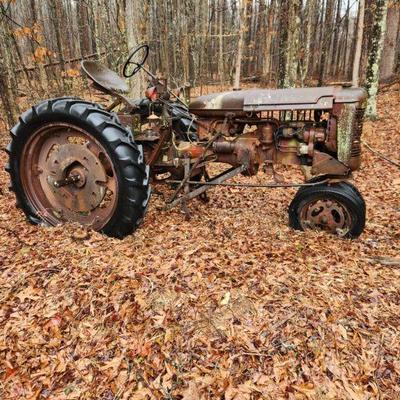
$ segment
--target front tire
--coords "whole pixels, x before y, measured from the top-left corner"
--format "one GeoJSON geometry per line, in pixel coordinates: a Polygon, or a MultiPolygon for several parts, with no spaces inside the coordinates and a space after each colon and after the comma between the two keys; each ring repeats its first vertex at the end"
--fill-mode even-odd
{"type": "Polygon", "coordinates": [[[365,225],[366,212],[365,203],[359,191],[352,185],[344,182],[333,184],[323,184],[316,186],[308,187],[304,187],[299,190],[289,207],[289,223],[291,227],[297,230],[321,230],[347,238],[357,238],[363,232],[365,225]]]}
{"type": "Polygon", "coordinates": [[[129,132],[119,121],[116,115],[108,113],[96,104],[73,98],[60,98],[45,101],[33,107],[21,116],[18,124],[11,129],[12,140],[7,149],[9,156],[9,163],[6,168],[11,178],[11,189],[15,192],[17,203],[24,212],[30,222],[37,224],[56,225],[66,222],[76,222],[111,236],[121,238],[131,233],[142,221],[150,197],[149,178],[149,169],[144,160],[142,148],[129,139],[129,132]]]}

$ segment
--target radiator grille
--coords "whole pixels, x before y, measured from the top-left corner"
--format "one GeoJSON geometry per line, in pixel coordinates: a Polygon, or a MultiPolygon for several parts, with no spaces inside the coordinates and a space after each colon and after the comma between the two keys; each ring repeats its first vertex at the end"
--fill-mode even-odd
{"type": "Polygon", "coordinates": [[[364,113],[365,109],[357,109],[355,113],[354,125],[353,130],[353,135],[351,151],[351,157],[359,157],[361,154],[361,139],[363,123],[364,113]]]}
{"type": "Polygon", "coordinates": [[[274,119],[278,120],[282,122],[315,122],[315,117],[314,115],[315,111],[310,109],[311,110],[283,110],[267,111],[261,112],[260,117],[264,119],[274,119]]]}

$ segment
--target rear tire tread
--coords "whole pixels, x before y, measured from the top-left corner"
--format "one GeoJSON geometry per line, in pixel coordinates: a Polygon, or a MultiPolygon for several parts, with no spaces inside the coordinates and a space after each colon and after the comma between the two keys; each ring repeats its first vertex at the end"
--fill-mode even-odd
{"type": "Polygon", "coordinates": [[[109,222],[102,228],[102,232],[110,236],[121,238],[129,234],[138,227],[144,216],[149,200],[151,191],[148,185],[149,179],[149,168],[144,164],[144,160],[142,147],[133,142],[129,138],[129,131],[123,127],[115,113],[109,113],[97,104],[73,97],[64,97],[55,99],[46,100],[32,107],[20,116],[19,122],[11,130],[12,141],[8,147],[9,163],[6,169],[11,178],[11,186],[16,195],[17,200],[29,221],[34,224],[44,223],[27,199],[23,191],[20,178],[19,157],[24,145],[32,133],[42,125],[49,122],[68,122],[86,130],[103,145],[112,159],[118,172],[119,192],[117,207],[109,222]],[[73,109],[76,105],[84,107],[83,112],[78,113],[73,109]],[[103,130],[107,129],[112,131],[113,135],[106,135],[103,130]],[[94,123],[97,114],[101,123],[94,123]]]}

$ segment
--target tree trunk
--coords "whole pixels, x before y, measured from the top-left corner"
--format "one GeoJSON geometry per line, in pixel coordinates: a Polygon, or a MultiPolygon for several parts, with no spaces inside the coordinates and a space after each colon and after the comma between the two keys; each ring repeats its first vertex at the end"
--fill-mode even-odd
{"type": "Polygon", "coordinates": [[[181,64],[183,69],[181,77],[184,84],[189,83],[190,79],[190,48],[188,26],[188,20],[187,9],[184,8],[180,14],[178,14],[176,20],[173,20],[174,25],[180,25],[180,29],[177,29],[178,36],[177,41],[180,39],[181,43],[181,60],[182,60],[181,64]],[[181,24],[178,24],[178,20],[182,22],[181,24]]]}
{"type": "MultiPolygon", "coordinates": [[[[394,67],[394,71],[396,74],[400,73],[400,28],[399,30],[397,36],[397,43],[395,53],[394,67]]],[[[400,15],[398,25],[400,27],[400,15]]]]}
{"type": "Polygon", "coordinates": [[[366,76],[366,71],[368,67],[368,63],[369,51],[371,47],[372,37],[372,30],[373,28],[376,8],[375,4],[376,0],[365,0],[364,23],[364,31],[362,48],[361,53],[360,67],[359,78],[360,82],[365,82],[366,76]]]}
{"type": "MultiPolygon", "coordinates": [[[[289,3],[289,13],[288,36],[286,53],[287,53],[286,69],[284,83],[284,87],[289,88],[295,86],[298,79],[299,56],[300,36],[300,0],[291,0],[289,3]]],[[[279,49],[282,51],[283,49],[279,49]]]]}
{"type": "Polygon", "coordinates": [[[341,18],[342,0],[338,0],[336,17],[335,26],[335,30],[333,40],[333,47],[331,61],[331,66],[330,71],[335,78],[337,76],[338,66],[339,59],[338,58],[340,39],[340,27],[342,20],[341,18]]]}
{"type": "Polygon", "coordinates": [[[197,80],[199,82],[200,90],[200,95],[202,95],[204,78],[205,76],[204,72],[205,58],[205,54],[207,50],[208,46],[209,37],[209,25],[208,8],[207,6],[209,1],[205,0],[200,1],[200,14],[202,17],[202,30],[199,31],[203,37],[203,45],[200,46],[199,61],[198,73],[197,80]]]}
{"type": "Polygon", "coordinates": [[[58,56],[60,64],[62,71],[65,71],[65,61],[64,48],[62,39],[61,26],[62,22],[61,13],[62,2],[59,0],[51,0],[52,15],[52,19],[56,40],[58,56]]]}
{"type": "Polygon", "coordinates": [[[314,46],[314,51],[317,55],[315,59],[314,73],[320,75],[320,71],[322,62],[322,58],[324,37],[324,23],[326,7],[325,6],[325,0],[321,0],[320,6],[320,10],[318,24],[318,29],[316,37],[318,37],[317,43],[314,43],[313,48],[314,46]]]}
{"type": "Polygon", "coordinates": [[[368,57],[368,66],[366,74],[366,83],[365,85],[368,92],[368,101],[366,111],[366,117],[370,119],[376,119],[377,115],[376,98],[378,90],[379,78],[379,68],[383,45],[384,37],[386,30],[386,23],[388,0],[376,0],[375,20],[374,21],[371,38],[371,44],[368,57]]]}
{"type": "Polygon", "coordinates": [[[2,104],[6,118],[6,122],[9,129],[15,124],[18,115],[18,111],[16,107],[15,98],[14,98],[11,90],[9,89],[4,67],[0,60],[0,96],[2,104]]]}
{"type": "Polygon", "coordinates": [[[55,34],[58,58],[62,73],[61,74],[61,79],[62,85],[59,85],[59,89],[63,92],[67,90],[66,86],[66,82],[64,78],[64,74],[66,70],[65,65],[65,61],[64,48],[63,46],[61,25],[62,23],[61,12],[62,2],[59,0],[50,0],[51,15],[51,19],[53,24],[55,34]]]}
{"type": "Polygon", "coordinates": [[[310,62],[311,54],[310,50],[312,37],[313,27],[315,24],[318,17],[316,5],[316,0],[308,0],[307,5],[307,28],[304,48],[304,52],[303,56],[304,60],[301,70],[301,85],[303,86],[308,73],[310,62]]]}
{"type": "Polygon", "coordinates": [[[12,49],[9,32],[7,24],[7,20],[4,18],[0,18],[0,35],[1,39],[0,44],[0,49],[1,61],[3,65],[3,70],[5,74],[5,78],[7,90],[11,93],[8,94],[11,95],[10,100],[13,105],[18,95],[18,86],[17,77],[15,73],[15,69],[14,58],[12,53],[12,49]]]}
{"type": "Polygon", "coordinates": [[[271,78],[270,74],[272,65],[272,56],[271,51],[272,47],[273,35],[275,35],[274,28],[274,20],[275,0],[271,0],[268,9],[268,20],[266,32],[265,43],[265,47],[263,61],[264,59],[263,66],[263,74],[269,82],[271,78]]]}
{"type": "Polygon", "coordinates": [[[92,25],[93,31],[92,29],[95,52],[97,53],[98,58],[100,58],[103,50],[102,42],[101,37],[101,30],[100,28],[101,20],[99,17],[101,10],[101,0],[93,0],[91,9],[92,11],[92,25]]]}
{"type": "MultiPolygon", "coordinates": [[[[141,26],[143,29],[143,24],[145,25],[143,21],[143,0],[126,0],[125,14],[127,31],[127,45],[130,53],[135,48],[141,44],[144,38],[141,31],[141,26]]],[[[129,80],[130,88],[130,96],[133,98],[140,98],[146,88],[146,80],[143,72],[141,70],[129,80]]]]}
{"type": "Polygon", "coordinates": [[[326,11],[325,19],[323,29],[324,29],[323,40],[321,44],[321,56],[319,68],[319,76],[318,85],[321,86],[323,85],[326,71],[325,70],[326,65],[326,60],[327,52],[329,56],[329,53],[332,35],[333,25],[333,12],[335,4],[335,0],[327,0],[326,11]]]}
{"type": "Polygon", "coordinates": [[[219,20],[219,51],[218,66],[218,70],[220,79],[221,87],[224,85],[225,78],[224,77],[224,70],[223,39],[223,24],[224,8],[225,4],[224,0],[220,0],[219,3],[219,12],[218,16],[219,20]]]}
{"type": "Polygon", "coordinates": [[[88,7],[87,3],[83,1],[79,1],[76,5],[77,18],[78,24],[79,39],[80,49],[81,56],[82,58],[89,54],[93,53],[89,20],[88,7]]]}
{"type": "Polygon", "coordinates": [[[11,63],[11,56],[10,52],[11,50],[10,46],[7,46],[7,35],[6,33],[8,28],[5,26],[6,22],[5,18],[0,18],[0,37],[2,37],[2,41],[0,41],[0,96],[5,113],[8,126],[11,127],[16,121],[19,114],[19,109],[16,100],[16,90],[12,90],[13,81],[11,79],[14,75],[14,69],[11,63]]]}
{"type": "Polygon", "coordinates": [[[388,7],[387,22],[387,30],[385,38],[380,69],[380,79],[385,80],[392,77],[394,72],[395,64],[396,42],[398,35],[400,31],[399,26],[400,9],[398,5],[392,4],[388,7]]]}
{"type": "Polygon", "coordinates": [[[339,61],[339,72],[343,78],[343,79],[347,80],[347,58],[348,52],[349,30],[350,8],[350,0],[347,0],[347,5],[343,36],[344,36],[341,47],[339,61]]]}
{"type": "MultiPolygon", "coordinates": [[[[31,40],[30,43],[32,54],[35,63],[39,71],[39,93],[42,97],[47,91],[49,86],[47,75],[43,63],[39,60],[34,57],[35,51],[38,47],[38,44],[31,40]]],[[[32,28],[36,27],[36,29],[39,25],[38,17],[36,10],[36,4],[35,0],[30,0],[31,14],[32,22],[32,28]]]]}
{"type": "MultiPolygon", "coordinates": [[[[15,34],[13,30],[9,25],[9,21],[4,21],[3,29],[4,39],[8,41],[8,46],[12,45],[16,54],[18,58],[18,63],[21,67],[26,79],[26,83],[31,93],[34,89],[26,67],[24,60],[23,55],[16,39],[15,34]]],[[[0,3],[0,10],[2,15],[6,15],[7,11],[4,5],[0,3]]],[[[14,51],[10,49],[10,55],[14,51]]]]}
{"type": "Polygon", "coordinates": [[[358,14],[357,32],[356,39],[356,43],[354,60],[352,76],[352,86],[357,87],[359,84],[359,72],[361,56],[362,44],[363,40],[364,22],[365,0],[360,0],[358,14]]]}
{"type": "Polygon", "coordinates": [[[279,28],[278,57],[278,87],[282,88],[285,87],[286,76],[287,66],[287,60],[288,34],[288,25],[290,1],[288,0],[282,0],[282,8],[279,13],[279,28]]]}
{"type": "Polygon", "coordinates": [[[234,89],[239,91],[240,87],[241,69],[242,63],[242,59],[244,43],[244,35],[246,31],[247,11],[247,0],[241,0],[240,12],[239,31],[239,38],[237,48],[236,62],[234,82],[234,89]]]}

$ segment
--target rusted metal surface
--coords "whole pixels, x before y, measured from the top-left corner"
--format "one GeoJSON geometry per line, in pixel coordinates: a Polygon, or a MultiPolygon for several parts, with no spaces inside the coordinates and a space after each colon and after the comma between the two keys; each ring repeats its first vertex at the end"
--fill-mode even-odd
{"type": "Polygon", "coordinates": [[[335,153],[337,152],[337,119],[333,117],[331,117],[328,121],[328,123],[326,131],[326,135],[325,146],[328,152],[335,153]]]}
{"type": "Polygon", "coordinates": [[[65,221],[74,221],[91,227],[97,230],[102,228],[110,219],[115,208],[118,197],[118,184],[112,163],[105,149],[93,138],[86,132],[70,124],[58,123],[44,125],[32,135],[32,139],[25,145],[21,160],[21,177],[24,190],[31,203],[35,205],[43,219],[53,225],[65,221]]]}
{"type": "Polygon", "coordinates": [[[341,108],[337,126],[337,148],[338,160],[349,166],[353,171],[359,168],[361,160],[361,146],[362,124],[364,113],[364,109],[357,108],[357,104],[344,104],[341,108]]]}
{"type": "Polygon", "coordinates": [[[340,116],[338,121],[337,132],[338,159],[340,161],[348,165],[351,156],[352,136],[352,131],[355,121],[356,104],[347,104],[343,105],[340,116]]]}
{"type": "Polygon", "coordinates": [[[147,164],[151,166],[156,162],[160,155],[162,150],[163,145],[170,139],[171,135],[171,131],[169,128],[165,127],[164,128],[160,128],[160,139],[149,156],[148,161],[147,159],[147,164]]]}
{"type": "Polygon", "coordinates": [[[52,150],[48,159],[44,167],[44,173],[48,174],[47,179],[49,186],[43,186],[44,190],[48,194],[50,190],[60,206],[76,212],[87,212],[91,211],[99,205],[105,194],[105,186],[98,184],[102,182],[106,183],[107,179],[104,169],[98,159],[86,145],[78,144],[66,144],[58,139],[51,142],[57,143],[58,146],[52,150]],[[61,188],[69,182],[70,188],[61,188]],[[61,181],[65,184],[60,186],[61,181]],[[79,180],[74,178],[79,176],[79,180]]]}
{"type": "MultiPolygon", "coordinates": [[[[116,125],[122,124],[131,128],[125,131],[127,139],[144,149],[140,154],[151,169],[152,182],[162,182],[176,185],[170,199],[166,200],[167,209],[180,204],[186,216],[190,216],[187,201],[196,197],[205,200],[205,192],[214,185],[256,188],[305,187],[298,192],[289,209],[290,224],[297,229],[319,228],[333,233],[342,232],[357,236],[364,226],[365,204],[361,198],[356,202],[358,192],[350,186],[342,184],[360,166],[362,122],[366,93],[363,89],[338,86],[271,90],[267,89],[254,89],[224,92],[199,97],[187,106],[180,96],[190,99],[190,87],[181,88],[177,94],[169,88],[167,78],[158,78],[143,66],[149,47],[143,44],[131,54],[124,67],[124,76],[129,77],[141,69],[151,78],[144,98],[133,100],[123,96],[130,90],[125,80],[98,62],[86,61],[82,63],[82,68],[92,82],[92,86],[113,98],[103,113],[117,111],[119,122],[113,114],[109,116],[116,125]],[[273,168],[277,164],[301,167],[306,183],[283,182],[273,168]],[[250,184],[224,182],[239,174],[256,175],[260,169],[272,172],[273,182],[250,184]],[[208,165],[215,162],[227,164],[231,168],[212,178],[207,172],[208,165]],[[146,49],[146,56],[138,63],[131,58],[142,48],[146,49]],[[329,187],[335,183],[339,184],[332,195],[329,187]],[[360,216],[359,230],[352,226],[360,216]],[[362,214],[352,212],[360,206],[362,214]],[[346,202],[354,202],[355,206],[347,207],[346,202]],[[128,70],[130,63],[135,66],[132,72],[128,70]],[[311,187],[325,185],[318,190],[311,187]],[[335,200],[343,198],[343,204],[335,200]]],[[[52,225],[65,221],[74,221],[101,230],[111,219],[118,203],[118,178],[112,162],[113,157],[88,133],[67,123],[46,124],[31,135],[22,155],[21,168],[21,181],[28,200],[44,221],[52,225]]]]}
{"type": "MultiPolygon", "coordinates": [[[[149,74],[151,90],[154,95],[146,95],[152,104],[160,104],[158,114],[154,116],[154,108],[150,109],[146,125],[134,126],[135,139],[144,145],[147,163],[158,173],[170,172],[173,176],[182,178],[170,201],[174,202],[183,188],[186,192],[191,184],[191,177],[201,172],[209,162],[219,162],[228,164],[237,169],[244,165],[240,173],[247,175],[255,175],[262,166],[269,168],[275,164],[293,165],[300,166],[311,176],[325,176],[343,180],[348,177],[352,170],[356,170],[360,163],[360,140],[362,125],[362,110],[365,104],[366,94],[363,89],[338,86],[271,90],[272,89],[254,89],[217,93],[199,97],[190,103],[188,111],[196,116],[196,141],[184,136],[176,136],[169,118],[167,109],[172,97],[166,79],[160,79],[144,69],[149,74]]],[[[124,88],[119,77],[107,69],[90,62],[83,65],[90,78],[105,91],[118,97],[124,88]]],[[[136,109],[128,110],[120,116],[121,122],[132,127],[136,109]]],[[[126,99],[120,97],[127,104],[133,103],[126,99]]]]}
{"type": "Polygon", "coordinates": [[[313,157],[312,167],[311,171],[313,175],[323,175],[344,176],[348,176],[350,171],[349,167],[348,167],[329,154],[316,151],[313,157]]]}
{"type": "Polygon", "coordinates": [[[321,198],[323,199],[318,199],[307,204],[301,209],[300,218],[301,224],[304,230],[311,229],[319,229],[333,233],[345,232],[351,225],[351,216],[347,208],[339,202],[332,199],[321,198]]]}
{"type": "Polygon", "coordinates": [[[125,96],[129,91],[129,87],[124,78],[121,77],[113,71],[108,68],[97,61],[82,61],[81,66],[84,72],[92,82],[91,86],[96,90],[98,90],[114,97],[113,102],[110,106],[106,107],[106,111],[111,111],[121,103],[125,105],[126,113],[130,114],[133,110],[137,109],[137,105],[132,100],[125,96]]]}
{"type": "MultiPolygon", "coordinates": [[[[290,183],[292,182],[284,183],[278,183],[274,182],[270,183],[250,184],[230,183],[210,181],[206,182],[201,182],[201,185],[208,186],[223,186],[228,187],[251,188],[291,188],[310,187],[314,187],[322,185],[329,182],[327,178],[326,180],[322,180],[314,183],[290,183]]],[[[171,180],[167,179],[165,183],[172,183],[174,184],[182,182],[177,180],[171,180]]],[[[189,181],[186,183],[194,185],[199,185],[199,182],[193,181],[189,181]]]]}
{"type": "MultiPolygon", "coordinates": [[[[170,202],[169,201],[165,209],[170,209],[177,205],[185,202],[196,197],[201,195],[201,194],[206,192],[210,187],[210,185],[202,185],[190,192],[185,193],[184,195],[178,198],[172,198],[170,202]]],[[[228,170],[211,180],[210,183],[214,183],[214,186],[220,184],[229,179],[245,171],[246,169],[246,165],[241,165],[241,166],[228,170]]],[[[187,180],[184,184],[188,183],[187,180]]]]}
{"type": "Polygon", "coordinates": [[[129,87],[124,79],[114,72],[102,64],[96,61],[83,61],[81,64],[82,68],[87,75],[99,86],[104,90],[111,93],[113,92],[117,92],[121,94],[125,94],[129,92],[129,87]]]}
{"type": "Polygon", "coordinates": [[[360,103],[364,101],[366,97],[364,89],[354,88],[330,87],[318,87],[315,88],[278,89],[276,90],[266,89],[252,89],[240,91],[232,91],[202,96],[193,101],[189,106],[191,112],[198,115],[217,115],[227,111],[242,114],[246,112],[277,110],[308,110],[313,109],[324,110],[333,108],[333,102],[348,103],[360,103]]]}
{"type": "Polygon", "coordinates": [[[351,133],[352,137],[352,142],[350,158],[348,164],[351,170],[356,170],[360,167],[361,161],[361,140],[363,124],[364,113],[365,109],[357,109],[355,113],[354,125],[351,133]]]}

